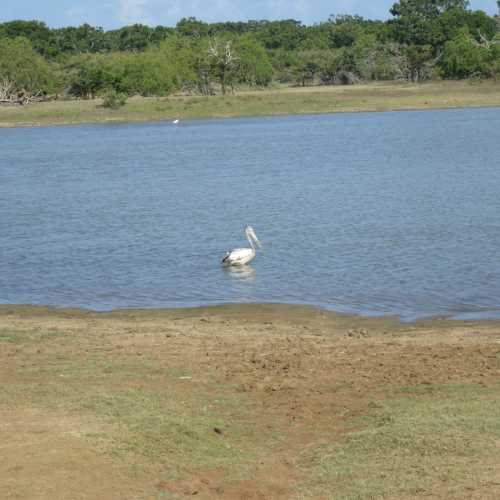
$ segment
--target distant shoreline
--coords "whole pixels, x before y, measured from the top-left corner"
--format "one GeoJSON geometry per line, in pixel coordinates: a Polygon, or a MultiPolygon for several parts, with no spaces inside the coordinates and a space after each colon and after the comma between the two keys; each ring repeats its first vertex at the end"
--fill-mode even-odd
{"type": "Polygon", "coordinates": [[[200,96],[178,96],[157,98],[132,97],[124,107],[116,110],[110,110],[100,106],[102,100],[84,100],[54,101],[21,107],[0,107],[0,128],[8,128],[89,124],[112,124],[158,122],[175,120],[212,119],[263,117],[368,112],[412,111],[450,109],[500,107],[500,82],[442,81],[418,84],[400,83],[394,82],[347,86],[266,89],[258,91],[242,91],[233,95],[204,97],[200,96]]]}
{"type": "MultiPolygon", "coordinates": [[[[375,110],[370,109],[362,110],[352,110],[328,112],[315,112],[273,114],[251,115],[223,116],[193,117],[184,119],[183,122],[200,121],[260,118],[272,118],[302,116],[324,116],[348,114],[371,113],[375,114],[382,113],[412,112],[427,111],[465,110],[468,109],[491,109],[500,108],[500,104],[494,104],[488,105],[457,106],[425,108],[406,108],[375,110]]],[[[53,127],[66,127],[90,125],[104,125],[153,124],[170,123],[170,118],[160,119],[142,119],[120,120],[110,119],[102,121],[78,122],[79,121],[69,122],[39,123],[30,122],[10,123],[4,123],[0,122],[0,129],[38,128],[53,127]]]]}

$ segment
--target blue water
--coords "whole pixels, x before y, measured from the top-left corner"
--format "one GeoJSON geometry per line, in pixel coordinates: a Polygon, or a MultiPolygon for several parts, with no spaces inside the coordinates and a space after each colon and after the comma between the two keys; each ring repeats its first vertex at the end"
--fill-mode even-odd
{"type": "Polygon", "coordinates": [[[87,126],[0,130],[0,303],[24,303],[82,307],[99,310],[126,307],[178,307],[228,303],[259,302],[305,303],[343,312],[376,315],[395,314],[406,320],[435,315],[474,318],[500,318],[500,108],[414,112],[377,113],[181,122],[177,127],[169,123],[87,126]],[[222,269],[219,262],[226,250],[247,245],[243,232],[244,225],[251,223],[264,246],[250,268],[234,271],[222,269]]]}

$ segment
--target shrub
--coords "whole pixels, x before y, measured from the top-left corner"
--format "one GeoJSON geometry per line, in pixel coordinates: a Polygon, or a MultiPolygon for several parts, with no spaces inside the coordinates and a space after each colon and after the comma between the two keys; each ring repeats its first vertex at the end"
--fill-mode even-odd
{"type": "Polygon", "coordinates": [[[457,37],[445,44],[441,65],[445,78],[462,78],[491,76],[491,71],[493,62],[492,57],[493,51],[486,47],[477,43],[466,31],[460,33],[457,37]]]}
{"type": "Polygon", "coordinates": [[[117,109],[125,105],[127,97],[124,93],[117,92],[114,90],[110,90],[105,94],[103,102],[103,106],[107,108],[113,109],[117,109]]]}

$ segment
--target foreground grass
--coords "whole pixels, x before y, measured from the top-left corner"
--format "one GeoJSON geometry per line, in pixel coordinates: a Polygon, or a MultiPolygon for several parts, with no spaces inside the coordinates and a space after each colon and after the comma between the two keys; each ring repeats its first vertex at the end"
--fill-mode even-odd
{"type": "MultiPolygon", "coordinates": [[[[72,478],[72,491],[89,487],[99,467],[109,466],[109,489],[117,488],[124,478],[134,486],[107,498],[181,498],[195,495],[199,498],[367,499],[460,498],[495,499],[500,497],[500,353],[498,331],[490,329],[482,344],[468,344],[479,327],[465,328],[462,345],[436,331],[436,343],[421,343],[411,328],[402,336],[392,336],[384,329],[379,336],[354,339],[340,323],[336,335],[326,332],[323,316],[317,318],[319,327],[299,324],[274,333],[268,320],[258,324],[208,316],[163,318],[140,320],[131,311],[129,321],[105,319],[72,312],[29,322],[36,327],[26,328],[16,316],[0,327],[0,412],[3,421],[0,427],[15,468],[0,475],[0,489],[14,485],[4,498],[32,498],[23,490],[27,480],[37,483],[54,469],[40,469],[46,457],[59,453],[63,462],[53,462],[73,478],[85,474],[82,486],[72,478]]],[[[57,498],[46,484],[42,498],[57,498]]]]}
{"type": "Polygon", "coordinates": [[[100,100],[57,101],[22,107],[0,107],[0,127],[29,126],[59,124],[104,123],[182,119],[239,117],[347,112],[490,106],[500,106],[500,83],[491,81],[483,82],[463,82],[444,81],[423,84],[383,83],[341,87],[290,88],[245,92],[234,95],[205,97],[181,96],[165,98],[146,98],[134,97],[122,108],[115,110],[103,108],[100,100]]]}
{"type": "Polygon", "coordinates": [[[313,471],[312,479],[304,489],[304,498],[359,499],[383,498],[400,499],[432,496],[442,498],[494,498],[480,494],[486,486],[497,486],[500,493],[500,479],[498,454],[500,439],[500,386],[487,388],[470,384],[464,385],[430,385],[401,388],[401,396],[390,399],[381,404],[373,403],[371,412],[349,423],[358,429],[350,432],[342,443],[324,444],[304,455],[303,460],[313,471]]]}
{"type": "Polygon", "coordinates": [[[7,329],[0,329],[0,346],[2,342],[7,342],[17,344],[37,344],[46,340],[58,338],[65,336],[64,332],[58,331],[48,331],[40,330],[30,331],[7,329]]]}
{"type": "MultiPolygon", "coordinates": [[[[56,412],[84,415],[96,418],[108,427],[105,434],[89,435],[90,439],[105,439],[108,453],[118,459],[125,459],[131,455],[149,465],[160,464],[168,467],[169,473],[163,479],[175,479],[185,468],[208,467],[224,467],[233,478],[245,476],[247,465],[254,462],[262,448],[271,445],[278,436],[258,428],[257,424],[248,420],[250,400],[239,394],[227,395],[229,387],[219,385],[215,394],[204,386],[192,388],[190,373],[180,366],[148,361],[138,356],[127,359],[110,359],[103,353],[85,355],[81,352],[73,351],[64,355],[51,355],[41,363],[25,366],[10,375],[17,381],[1,386],[0,391],[0,408],[38,408],[56,412]]],[[[0,349],[3,342],[14,343],[22,349],[49,347],[59,342],[64,334],[57,332],[1,330],[0,335],[0,349]]],[[[211,383],[208,374],[205,383],[211,383]]]]}

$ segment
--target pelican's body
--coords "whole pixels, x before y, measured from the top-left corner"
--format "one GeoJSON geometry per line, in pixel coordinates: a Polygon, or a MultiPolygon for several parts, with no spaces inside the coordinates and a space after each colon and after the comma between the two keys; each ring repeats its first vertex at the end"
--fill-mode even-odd
{"type": "Polygon", "coordinates": [[[251,248],[243,248],[235,249],[227,253],[221,262],[225,265],[232,266],[242,266],[247,264],[255,258],[256,254],[256,249],[261,247],[260,243],[253,229],[249,225],[245,229],[245,234],[249,243],[251,248]]]}

